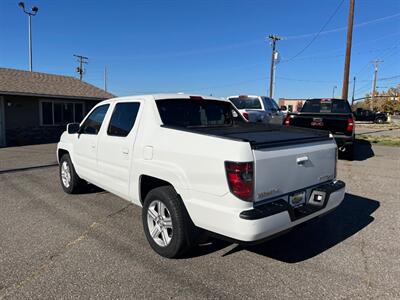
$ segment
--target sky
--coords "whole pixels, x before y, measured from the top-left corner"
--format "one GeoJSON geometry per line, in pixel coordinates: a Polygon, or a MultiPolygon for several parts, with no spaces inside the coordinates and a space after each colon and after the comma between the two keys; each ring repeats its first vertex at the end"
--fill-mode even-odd
{"type": "MultiPolygon", "coordinates": [[[[73,53],[89,57],[84,80],[99,87],[104,87],[104,68],[107,67],[109,91],[119,96],[165,92],[185,92],[224,97],[241,94],[268,95],[271,48],[267,36],[273,33],[283,38],[276,43],[281,61],[277,64],[274,98],[300,98],[341,96],[346,40],[346,30],[350,0],[138,0],[134,1],[120,0],[109,1],[79,0],[25,0],[26,7],[37,6],[40,12],[32,18],[33,32],[33,71],[75,76],[77,63],[73,53]]],[[[355,98],[362,97],[371,90],[373,71],[372,59],[384,60],[379,66],[377,87],[380,91],[400,83],[400,0],[356,0],[350,77],[349,98],[353,88],[352,78],[356,75],[355,98]]],[[[28,70],[28,18],[18,6],[18,0],[0,0],[0,67],[28,70]]]]}

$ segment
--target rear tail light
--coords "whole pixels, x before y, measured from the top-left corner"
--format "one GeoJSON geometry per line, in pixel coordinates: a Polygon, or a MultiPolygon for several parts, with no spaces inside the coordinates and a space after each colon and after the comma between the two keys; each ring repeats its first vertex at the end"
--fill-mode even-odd
{"type": "Polygon", "coordinates": [[[289,126],[291,121],[291,117],[289,115],[285,117],[287,118],[284,119],[284,124],[285,126],[289,126]]]}
{"type": "Polygon", "coordinates": [[[253,197],[254,184],[253,167],[253,162],[238,163],[240,162],[225,162],[225,166],[227,177],[228,182],[231,192],[237,197],[243,200],[248,201],[252,201],[253,197]]]}
{"type": "Polygon", "coordinates": [[[347,129],[345,129],[349,132],[353,132],[354,126],[354,122],[353,118],[348,118],[347,123],[347,129]]]}
{"type": "Polygon", "coordinates": [[[247,112],[243,112],[243,117],[247,120],[249,120],[249,114],[247,112]]]}

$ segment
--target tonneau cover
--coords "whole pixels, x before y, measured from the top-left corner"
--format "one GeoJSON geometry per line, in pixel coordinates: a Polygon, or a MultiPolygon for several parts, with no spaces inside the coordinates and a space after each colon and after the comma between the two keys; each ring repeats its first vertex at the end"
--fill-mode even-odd
{"type": "Polygon", "coordinates": [[[227,138],[237,139],[249,142],[253,149],[258,149],[272,147],[276,147],[296,144],[313,142],[330,139],[329,132],[327,131],[309,129],[303,128],[279,126],[280,125],[271,125],[248,123],[243,123],[228,127],[195,127],[183,129],[189,131],[227,138]]]}

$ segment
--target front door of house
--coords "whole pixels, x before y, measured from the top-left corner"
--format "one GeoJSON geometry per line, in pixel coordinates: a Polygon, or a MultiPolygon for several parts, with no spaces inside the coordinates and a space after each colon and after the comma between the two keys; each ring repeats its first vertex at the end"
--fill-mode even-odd
{"type": "Polygon", "coordinates": [[[4,99],[1,95],[0,97],[0,147],[4,147],[5,145],[5,120],[4,103],[4,99]]]}

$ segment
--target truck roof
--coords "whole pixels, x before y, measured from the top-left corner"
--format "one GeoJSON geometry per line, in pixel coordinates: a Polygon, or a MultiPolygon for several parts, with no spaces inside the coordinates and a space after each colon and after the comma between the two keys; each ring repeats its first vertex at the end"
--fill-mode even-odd
{"type": "Polygon", "coordinates": [[[267,96],[254,95],[240,94],[242,95],[237,95],[229,96],[228,99],[233,98],[242,98],[244,99],[249,98],[258,98],[265,97],[267,96]]]}
{"type": "Polygon", "coordinates": [[[229,102],[228,100],[221,98],[220,98],[209,96],[193,94],[175,93],[161,93],[157,94],[153,94],[135,95],[130,96],[118,97],[106,100],[101,103],[104,103],[124,100],[125,101],[132,101],[139,100],[150,101],[168,99],[182,99],[182,100],[194,98],[202,98],[208,100],[213,100],[225,102],[229,102]]]}

